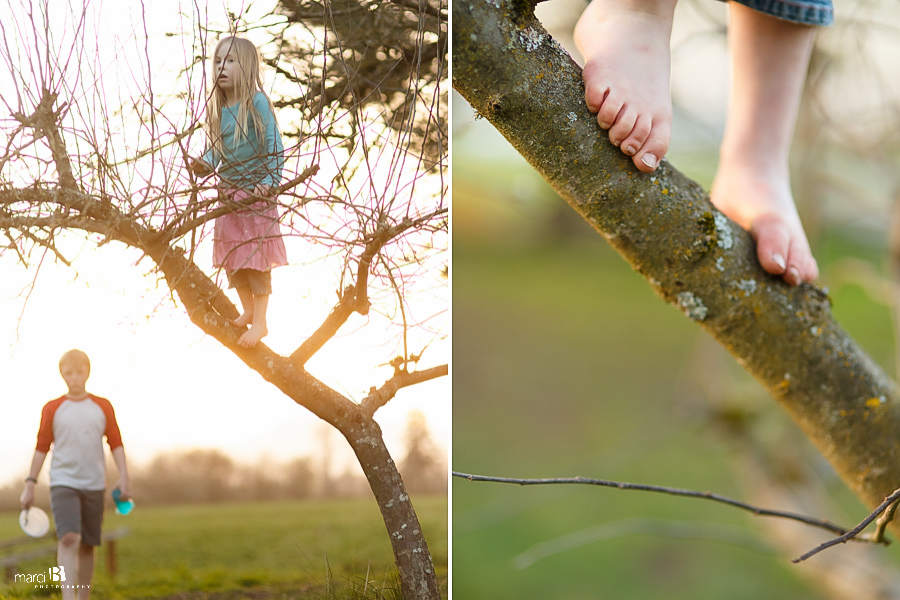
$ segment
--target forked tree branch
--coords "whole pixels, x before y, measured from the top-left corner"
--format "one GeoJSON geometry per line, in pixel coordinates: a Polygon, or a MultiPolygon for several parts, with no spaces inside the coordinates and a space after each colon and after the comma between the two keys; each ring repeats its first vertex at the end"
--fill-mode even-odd
{"type": "Polygon", "coordinates": [[[900,499],[900,489],[897,489],[890,495],[873,511],[855,527],[834,539],[828,541],[792,561],[798,563],[806,560],[822,551],[839,544],[845,543],[852,540],[868,541],[887,544],[887,540],[883,537],[885,527],[890,521],[900,499]],[[883,516],[887,516],[885,520],[881,522],[873,535],[869,536],[860,536],[861,533],[870,523],[883,516]]]}
{"type": "Polygon", "coordinates": [[[299,366],[303,365],[330,340],[353,313],[367,314],[369,306],[368,295],[368,281],[370,266],[374,259],[386,244],[410,230],[421,226],[436,218],[447,214],[447,209],[442,208],[414,219],[406,218],[396,225],[382,225],[369,237],[358,262],[356,282],[345,287],[339,295],[338,301],[322,324],[291,356],[291,360],[299,366]]]}
{"type": "Polygon", "coordinates": [[[560,196],[646,278],[653,290],[717,340],[754,376],[794,419],[853,491],[869,506],[879,505],[900,483],[897,436],[900,427],[900,389],[833,319],[827,294],[811,285],[791,286],[763,271],[756,258],[755,244],[749,234],[721,214],[710,202],[704,190],[665,161],[654,174],[641,174],[620,150],[612,146],[585,105],[581,69],[533,16],[528,2],[461,0],[453,3],[454,86],[482,117],[487,118],[556,190],[560,196]]]}
{"type": "Polygon", "coordinates": [[[361,401],[362,410],[370,416],[392,399],[400,389],[448,375],[449,368],[447,364],[413,372],[399,371],[379,388],[371,390],[368,396],[361,401]]]}

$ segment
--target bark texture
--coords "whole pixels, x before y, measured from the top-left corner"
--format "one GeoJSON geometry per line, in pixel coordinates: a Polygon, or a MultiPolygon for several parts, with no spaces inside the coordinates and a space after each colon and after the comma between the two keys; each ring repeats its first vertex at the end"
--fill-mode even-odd
{"type": "Polygon", "coordinates": [[[462,0],[453,3],[453,85],[481,116],[488,119],[582,217],[626,258],[660,296],[705,329],[735,357],[789,413],[864,503],[873,508],[900,485],[900,398],[897,386],[858,346],[832,317],[828,295],[812,285],[791,287],[764,272],[756,260],[754,243],[748,234],[714,208],[703,189],[664,161],[655,174],[643,174],[633,167],[631,160],[610,144],[586,106],[580,68],[533,16],[533,4],[522,0],[462,0]]]}

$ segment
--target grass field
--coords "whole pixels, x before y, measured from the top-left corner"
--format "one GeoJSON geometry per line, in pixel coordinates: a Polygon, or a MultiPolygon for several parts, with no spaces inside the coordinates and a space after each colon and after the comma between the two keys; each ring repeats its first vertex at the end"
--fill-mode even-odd
{"type": "MultiPolygon", "coordinates": [[[[118,542],[119,573],[113,582],[108,575],[103,550],[98,551],[92,598],[103,599],[174,598],[194,600],[245,598],[311,599],[378,598],[396,598],[392,589],[397,587],[396,572],[389,540],[374,499],[203,505],[171,507],[139,507],[128,517],[106,513],[105,531],[127,526],[131,533],[118,542]]],[[[438,578],[446,596],[447,568],[447,499],[438,497],[412,498],[433,555],[438,578]]],[[[11,599],[41,597],[50,593],[22,583],[0,587],[0,598],[11,599]]],[[[0,513],[0,540],[20,536],[16,513],[0,513]]],[[[56,564],[53,556],[19,565],[19,573],[36,573],[56,564]]]]}
{"type": "MultiPolygon", "coordinates": [[[[645,280],[582,223],[555,223],[554,200],[519,199],[511,194],[515,178],[532,181],[486,161],[477,167],[493,172],[484,187],[454,179],[453,312],[453,469],[476,474],[526,478],[583,476],[711,491],[746,500],[748,489],[734,460],[735,444],[710,421],[717,402],[739,404],[761,427],[760,449],[776,454],[784,440],[803,451],[787,459],[815,464],[819,492],[830,501],[827,518],[853,524],[867,512],[846,490],[779,406],[699,329],[654,294],[645,280]],[[709,398],[698,393],[698,373],[722,396],[709,398]]],[[[581,486],[522,487],[457,480],[453,484],[453,592],[460,599],[572,600],[717,599],[815,600],[827,596],[772,543],[759,519],[728,508],[680,498],[581,486]]],[[[879,301],[884,289],[859,275],[883,272],[884,240],[825,234],[816,240],[816,252],[838,321],[891,374],[895,354],[890,309],[879,301]]],[[[887,561],[900,562],[896,544],[877,552],[887,561]]]]}
{"type": "MultiPolygon", "coordinates": [[[[732,461],[732,448],[706,419],[709,412],[692,391],[689,370],[705,334],[656,297],[645,282],[608,248],[582,240],[551,246],[505,248],[494,245],[463,244],[457,239],[454,248],[454,470],[507,477],[593,477],[711,491],[743,499],[747,495],[732,461]]],[[[453,484],[453,595],[468,600],[499,598],[585,600],[599,598],[622,600],[705,598],[811,600],[822,596],[769,542],[758,519],[732,509],[671,497],[588,487],[521,487],[456,480],[453,484]],[[584,542],[531,562],[527,559],[559,540],[580,539],[584,542]]],[[[847,329],[890,371],[893,360],[889,313],[855,286],[833,288],[834,310],[847,329]]],[[[767,451],[782,438],[802,445],[803,435],[755,383],[739,374],[734,362],[729,369],[715,363],[707,367],[713,380],[725,382],[736,375],[738,389],[744,405],[767,424],[767,451]]],[[[840,522],[853,523],[867,513],[824,465],[819,465],[828,494],[847,511],[825,515],[840,522]]],[[[833,251],[846,257],[851,248],[833,251]]],[[[893,546],[883,554],[898,556],[893,546]]]]}

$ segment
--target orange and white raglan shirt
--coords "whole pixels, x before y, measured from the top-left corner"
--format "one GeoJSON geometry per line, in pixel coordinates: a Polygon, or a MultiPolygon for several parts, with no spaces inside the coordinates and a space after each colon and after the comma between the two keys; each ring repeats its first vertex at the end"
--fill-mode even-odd
{"type": "Polygon", "coordinates": [[[76,401],[64,396],[49,402],[43,407],[36,449],[45,453],[49,452],[52,444],[53,449],[49,475],[51,486],[64,486],[87,491],[105,490],[106,484],[106,465],[103,446],[104,435],[111,451],[122,446],[121,436],[112,406],[108,400],[89,394],[84,400],[76,401]]]}

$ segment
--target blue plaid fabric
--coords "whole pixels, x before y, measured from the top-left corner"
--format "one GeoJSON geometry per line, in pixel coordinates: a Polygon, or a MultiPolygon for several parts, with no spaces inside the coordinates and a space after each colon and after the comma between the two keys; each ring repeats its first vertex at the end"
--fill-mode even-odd
{"type": "Polygon", "coordinates": [[[753,9],[775,17],[801,24],[817,26],[827,26],[833,24],[834,12],[832,0],[732,0],[753,9]]]}

